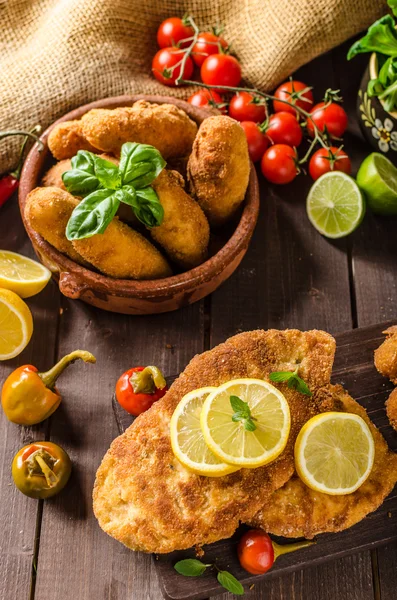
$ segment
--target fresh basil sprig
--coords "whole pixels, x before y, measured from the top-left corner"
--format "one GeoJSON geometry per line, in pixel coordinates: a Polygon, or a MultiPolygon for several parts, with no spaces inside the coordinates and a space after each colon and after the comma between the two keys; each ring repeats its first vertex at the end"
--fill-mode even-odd
{"type": "Polygon", "coordinates": [[[295,389],[299,392],[303,394],[308,396],[312,396],[312,393],[304,380],[300,378],[297,374],[297,369],[294,371],[287,371],[273,372],[269,374],[269,379],[273,382],[281,383],[285,381],[290,389],[295,389]]]}
{"type": "Polygon", "coordinates": [[[194,577],[202,575],[208,567],[214,567],[218,571],[217,575],[217,579],[221,586],[231,593],[238,595],[244,595],[244,589],[241,583],[229,572],[218,568],[216,564],[206,564],[199,560],[195,559],[184,559],[179,561],[174,565],[174,569],[181,575],[189,577],[194,577]]]}
{"type": "Polygon", "coordinates": [[[232,416],[232,421],[237,422],[241,421],[247,431],[256,431],[256,426],[254,422],[254,419],[251,414],[251,411],[247,402],[245,402],[235,395],[230,395],[230,403],[232,408],[235,412],[232,416]]]}
{"type": "Polygon", "coordinates": [[[84,198],[74,210],[69,220],[66,230],[66,237],[70,240],[84,239],[105,231],[117,212],[121,202],[130,206],[138,219],[146,226],[150,228],[161,225],[164,217],[164,211],[157,194],[150,185],[160,173],[166,164],[159,151],[150,145],[129,142],[122,145],[119,166],[88,151],[78,151],[77,155],[71,160],[72,168],[61,176],[67,190],[71,193],[84,198]]]}

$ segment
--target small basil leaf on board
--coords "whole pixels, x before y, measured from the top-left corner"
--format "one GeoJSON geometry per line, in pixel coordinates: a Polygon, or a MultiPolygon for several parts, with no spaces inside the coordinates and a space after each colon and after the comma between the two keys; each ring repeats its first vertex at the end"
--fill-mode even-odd
{"type": "Polygon", "coordinates": [[[103,233],[114,217],[119,206],[120,202],[115,193],[109,190],[102,189],[89,194],[83,201],[78,204],[72,213],[66,228],[66,236],[68,240],[77,240],[87,238],[99,233],[103,233]]]}
{"type": "Polygon", "coordinates": [[[129,142],[122,145],[119,168],[122,179],[122,185],[131,184],[136,188],[144,188],[152,183],[166,165],[165,161],[158,150],[152,146],[145,144],[141,144],[129,142]]]}
{"type": "Polygon", "coordinates": [[[96,156],[94,165],[95,169],[95,175],[99,181],[102,187],[107,188],[113,190],[117,189],[121,187],[121,175],[119,169],[117,165],[109,161],[98,156],[96,156]]]}
{"type": "Polygon", "coordinates": [[[134,209],[135,214],[140,221],[149,228],[158,226],[162,224],[164,217],[164,210],[159,200],[156,192],[150,187],[140,189],[136,189],[136,205],[134,209]]]}
{"type": "Polygon", "coordinates": [[[190,577],[194,577],[202,575],[205,571],[207,567],[212,565],[207,565],[196,559],[185,559],[177,562],[174,566],[174,568],[179,574],[190,577]]]}
{"type": "Polygon", "coordinates": [[[221,586],[225,588],[228,591],[234,594],[239,595],[244,595],[244,589],[242,585],[232,574],[227,571],[218,571],[217,579],[221,586]]]}

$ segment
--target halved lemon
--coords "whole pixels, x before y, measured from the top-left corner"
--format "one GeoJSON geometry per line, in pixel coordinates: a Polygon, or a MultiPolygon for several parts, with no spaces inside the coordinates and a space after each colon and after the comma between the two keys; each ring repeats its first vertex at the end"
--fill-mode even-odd
{"type": "Polygon", "coordinates": [[[229,381],[219,387],[208,396],[204,403],[200,418],[202,431],[205,441],[212,452],[222,461],[241,467],[252,468],[264,465],[276,459],[284,449],[287,443],[290,429],[290,413],[287,401],[281,392],[268,382],[262,380],[245,378],[229,381]],[[235,420],[240,418],[230,402],[233,397],[247,404],[250,412],[249,424],[245,419],[235,420]]]}
{"type": "Polygon", "coordinates": [[[208,395],[217,389],[214,387],[205,387],[186,394],[179,403],[172,416],[170,424],[170,432],[172,449],[177,459],[185,466],[192,471],[200,475],[217,477],[229,474],[239,469],[239,468],[225,463],[218,459],[210,450],[204,440],[200,424],[200,416],[203,404],[208,395]]]}
{"type": "Polygon", "coordinates": [[[318,415],[309,420],[302,428],[297,438],[295,446],[295,465],[299,476],[305,484],[313,490],[332,495],[343,495],[352,493],[360,487],[369,476],[374,462],[375,448],[373,437],[367,424],[360,416],[348,413],[332,412],[327,412],[318,415]]]}
{"type": "Polygon", "coordinates": [[[31,313],[27,305],[18,295],[11,291],[4,289],[0,289],[0,360],[5,360],[13,358],[22,352],[29,342],[33,331],[33,321],[31,313]]]}
{"type": "Polygon", "coordinates": [[[16,293],[22,298],[26,298],[39,293],[47,284],[51,276],[51,272],[45,267],[39,263],[31,259],[20,254],[5,250],[0,250],[0,288],[4,288],[12,291],[16,293]]]}

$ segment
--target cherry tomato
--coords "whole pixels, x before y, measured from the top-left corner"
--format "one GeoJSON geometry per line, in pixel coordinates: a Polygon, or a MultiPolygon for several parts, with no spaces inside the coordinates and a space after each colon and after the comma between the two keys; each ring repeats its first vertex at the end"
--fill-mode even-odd
{"type": "MultiPolygon", "coordinates": [[[[180,49],[175,47],[170,47],[159,50],[154,57],[152,63],[152,71],[156,79],[166,86],[175,86],[175,82],[181,71],[181,65],[176,66],[182,60],[184,52],[180,49]]],[[[183,72],[182,77],[186,79],[190,78],[193,72],[193,63],[190,57],[188,57],[183,72]]]]}
{"type": "MultiPolygon", "coordinates": [[[[177,45],[182,40],[193,36],[194,34],[193,28],[189,26],[181,19],[177,17],[172,17],[163,21],[160,25],[157,32],[157,39],[158,45],[161,49],[177,45]]],[[[182,47],[188,45],[190,42],[186,42],[182,47]]]]}
{"type": "Polygon", "coordinates": [[[150,408],[154,402],[164,396],[167,390],[166,382],[160,370],[156,367],[149,366],[147,367],[135,367],[128,370],[120,376],[116,384],[115,394],[118,402],[128,413],[137,416],[150,408]]]}
{"type": "Polygon", "coordinates": [[[351,174],[351,162],[348,156],[343,149],[331,146],[329,150],[322,148],[316,151],[312,156],[309,163],[309,173],[313,180],[317,180],[322,175],[332,170],[341,171],[349,175],[351,174]]]}
{"type": "Polygon", "coordinates": [[[296,115],[297,111],[292,106],[296,106],[308,112],[310,112],[313,105],[313,94],[307,85],[299,81],[293,80],[281,84],[276,90],[274,94],[278,100],[273,101],[273,107],[275,112],[287,112],[296,115]],[[280,100],[284,100],[290,104],[280,101],[280,100]]]}
{"type": "Polygon", "coordinates": [[[335,137],[340,138],[347,128],[348,118],[344,109],[338,104],[334,103],[326,104],[322,102],[313,107],[310,113],[311,117],[307,121],[307,128],[310,135],[314,137],[314,129],[313,122],[322,133],[325,127],[331,137],[335,137]]]}
{"type": "Polygon", "coordinates": [[[266,135],[262,133],[257,123],[255,123],[252,121],[244,121],[240,123],[240,124],[244,130],[247,140],[250,159],[254,162],[259,161],[268,147],[270,142],[266,135]]]}
{"type": "Polygon", "coordinates": [[[298,147],[302,141],[303,136],[302,131],[296,116],[288,112],[279,112],[274,114],[270,117],[269,124],[266,130],[267,136],[271,139],[274,144],[286,144],[286,145],[298,147]]]}
{"type": "Polygon", "coordinates": [[[229,106],[229,116],[238,121],[253,121],[257,123],[260,123],[266,119],[266,111],[264,105],[259,103],[255,100],[255,96],[247,92],[239,92],[231,98],[229,106]]]}
{"type": "MultiPolygon", "coordinates": [[[[237,59],[230,55],[222,54],[213,54],[207,57],[201,67],[201,78],[203,82],[209,85],[236,86],[240,83],[241,77],[241,68],[237,59]]],[[[220,88],[219,92],[223,92],[220,88]]]]}
{"type": "Polygon", "coordinates": [[[274,550],[272,541],[267,533],[258,529],[252,529],[245,533],[242,537],[238,545],[237,552],[240,563],[243,568],[250,573],[257,575],[265,573],[272,567],[275,559],[274,550]]]}
{"type": "Polygon", "coordinates": [[[294,180],[298,173],[298,169],[296,163],[297,155],[295,149],[288,145],[282,144],[275,144],[268,149],[262,157],[261,166],[262,173],[268,181],[277,184],[287,184],[294,180]]]}
{"type": "Polygon", "coordinates": [[[221,37],[214,34],[210,32],[204,32],[200,33],[196,43],[193,47],[192,52],[192,56],[194,61],[196,65],[201,66],[205,60],[208,56],[213,54],[217,54],[221,52],[221,48],[226,49],[228,46],[227,42],[221,37]]]}
{"type": "Polygon", "coordinates": [[[203,107],[213,107],[218,108],[221,112],[225,112],[225,108],[221,107],[219,108],[215,105],[224,103],[221,97],[217,92],[211,90],[201,89],[188,98],[188,102],[194,106],[203,107]]]}

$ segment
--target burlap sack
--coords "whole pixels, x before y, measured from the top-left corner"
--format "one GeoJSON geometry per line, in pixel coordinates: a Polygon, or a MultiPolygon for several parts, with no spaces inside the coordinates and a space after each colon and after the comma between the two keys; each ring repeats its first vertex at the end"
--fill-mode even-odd
{"type": "MultiPolygon", "coordinates": [[[[39,122],[44,128],[55,119],[76,106],[104,97],[134,92],[169,94],[187,97],[192,90],[167,88],[155,82],[150,73],[151,60],[156,50],[156,29],[164,18],[189,12],[203,29],[218,24],[224,24],[226,37],[242,64],[245,81],[266,90],[271,89],[301,65],[365,28],[387,10],[386,0],[110,0],[0,0],[0,131],[12,128],[30,128],[39,122]]],[[[9,170],[15,161],[20,140],[0,141],[0,173],[9,170]]]]}

